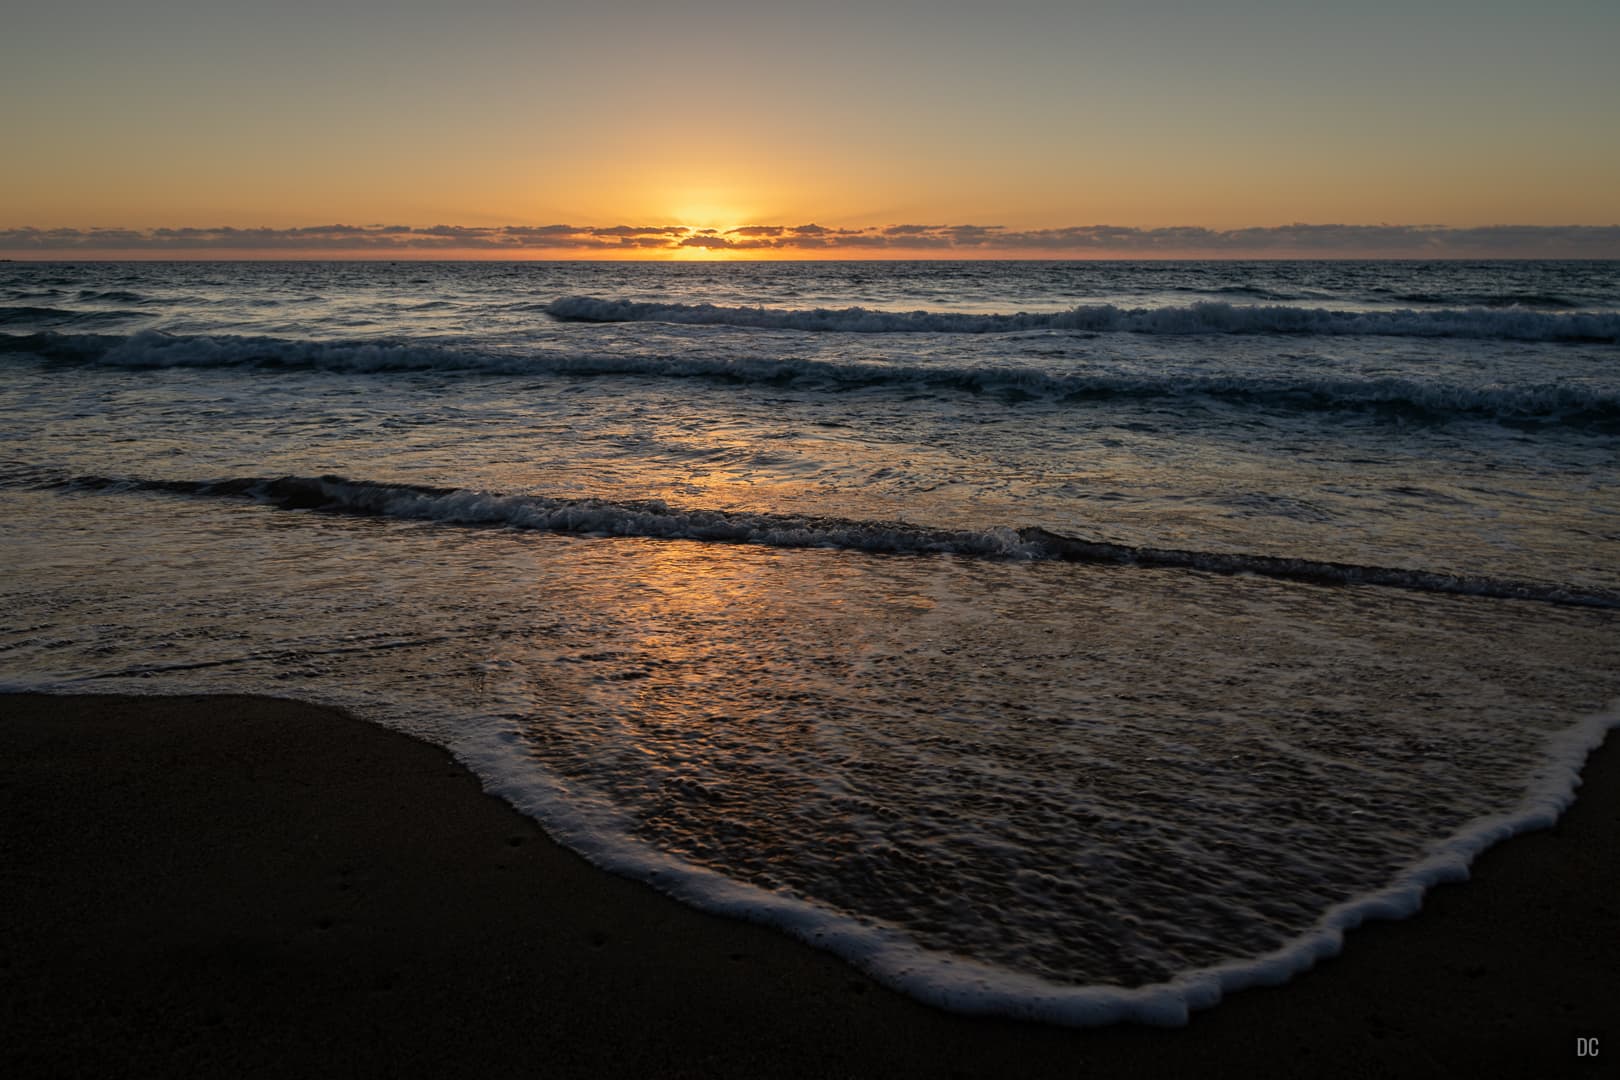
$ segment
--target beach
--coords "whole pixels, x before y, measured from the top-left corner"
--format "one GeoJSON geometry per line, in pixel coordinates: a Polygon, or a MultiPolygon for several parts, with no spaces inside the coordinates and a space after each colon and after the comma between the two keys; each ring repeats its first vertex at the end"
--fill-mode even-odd
{"type": "Polygon", "coordinates": [[[804,1076],[1197,1075],[1586,1075],[1620,1050],[1614,1023],[1620,965],[1620,763],[1612,740],[1588,759],[1578,800],[1554,828],[1518,836],[1483,854],[1468,883],[1435,888],[1416,917],[1351,931],[1342,955],[1279,988],[1242,991],[1179,1030],[1130,1025],[1080,1030],[949,1015],[883,989],[838,959],[762,927],[702,914],[561,850],[435,746],[317,706],[255,696],[9,696],[0,700],[3,757],[0,915],[8,929],[0,981],[0,1070],[9,1076],[284,1075],[804,1076]],[[1598,1039],[1599,1057],[1577,1057],[1578,1039],[1598,1039]]]}

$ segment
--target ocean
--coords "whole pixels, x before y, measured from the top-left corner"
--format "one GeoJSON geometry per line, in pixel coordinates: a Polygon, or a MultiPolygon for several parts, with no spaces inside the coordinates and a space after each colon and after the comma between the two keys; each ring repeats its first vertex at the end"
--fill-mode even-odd
{"type": "Polygon", "coordinates": [[[770,924],[840,955],[889,985],[945,1008],[1077,1024],[1130,1020],[1174,1024],[1242,986],[1280,982],[1332,952],[1363,918],[1406,915],[1494,840],[1553,820],[1574,795],[1580,763],[1620,714],[1620,262],[1316,262],[383,263],[0,263],[0,688],[90,692],[253,692],[321,701],[442,744],[569,848],[693,905],[770,924]]]}

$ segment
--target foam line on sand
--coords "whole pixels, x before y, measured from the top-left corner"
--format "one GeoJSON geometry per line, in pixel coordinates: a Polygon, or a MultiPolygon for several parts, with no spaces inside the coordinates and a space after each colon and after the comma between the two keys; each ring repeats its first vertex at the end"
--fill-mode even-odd
{"type": "Polygon", "coordinates": [[[1508,839],[1475,862],[1471,882],[1435,888],[1418,917],[1351,930],[1343,953],[1282,987],[1244,990],[1177,1030],[1126,1026],[1078,1031],[948,1015],[884,990],[832,957],[760,927],[697,913],[559,849],[438,748],[313,705],[264,698],[0,696],[0,925],[0,1074],[61,1075],[1029,1076],[1126,1075],[1583,1075],[1620,1053],[1620,775],[1614,737],[1588,761],[1579,798],[1553,828],[1508,839]],[[1577,1057],[1577,1038],[1598,1038],[1599,1058],[1577,1057]]]}

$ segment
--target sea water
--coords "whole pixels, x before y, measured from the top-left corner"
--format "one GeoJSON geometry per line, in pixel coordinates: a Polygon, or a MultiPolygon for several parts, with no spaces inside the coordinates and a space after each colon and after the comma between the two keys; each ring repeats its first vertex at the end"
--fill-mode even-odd
{"type": "Polygon", "coordinates": [[[1076,1023],[1129,1019],[1174,1023],[1240,985],[1278,981],[1339,948],[1341,931],[1369,915],[1403,915],[1495,838],[1557,816],[1620,686],[1620,263],[297,263],[0,264],[0,682],[12,689],[271,693],[327,702],[442,743],[569,847],[691,903],[780,926],[937,1005],[1076,1023]]]}

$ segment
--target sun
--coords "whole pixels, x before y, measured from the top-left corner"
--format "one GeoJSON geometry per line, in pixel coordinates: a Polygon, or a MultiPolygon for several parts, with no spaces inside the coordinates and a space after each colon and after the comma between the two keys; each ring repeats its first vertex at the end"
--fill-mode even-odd
{"type": "Polygon", "coordinates": [[[736,254],[723,248],[699,247],[682,247],[673,257],[678,260],[685,261],[727,261],[735,258],[736,254]]]}
{"type": "Polygon", "coordinates": [[[722,232],[748,224],[747,217],[730,207],[706,206],[688,206],[673,211],[671,223],[688,227],[693,230],[715,229],[722,232]]]}

